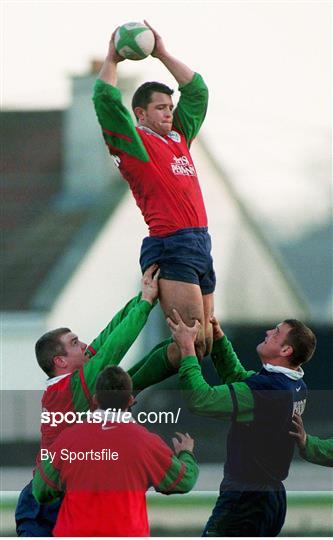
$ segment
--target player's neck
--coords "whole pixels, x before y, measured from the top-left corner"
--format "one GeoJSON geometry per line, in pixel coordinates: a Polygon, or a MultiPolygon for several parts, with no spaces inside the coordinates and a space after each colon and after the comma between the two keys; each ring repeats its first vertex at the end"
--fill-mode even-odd
{"type": "Polygon", "coordinates": [[[297,366],[291,365],[288,359],[283,357],[278,357],[276,358],[272,358],[268,359],[263,362],[263,365],[268,364],[275,366],[283,367],[289,369],[293,370],[298,371],[299,367],[300,366],[297,366]]]}

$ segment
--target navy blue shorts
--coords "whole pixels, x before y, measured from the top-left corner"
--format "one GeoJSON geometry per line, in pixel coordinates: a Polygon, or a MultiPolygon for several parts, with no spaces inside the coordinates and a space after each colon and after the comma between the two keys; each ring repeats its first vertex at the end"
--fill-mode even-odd
{"type": "Polygon", "coordinates": [[[62,500],[62,498],[51,504],[45,504],[41,505],[37,502],[32,493],[32,481],[21,492],[17,505],[15,515],[17,536],[34,537],[51,537],[55,524],[62,500]]]}
{"type": "Polygon", "coordinates": [[[258,486],[250,486],[231,481],[224,479],[221,484],[220,493],[211,516],[208,521],[203,533],[204,537],[216,536],[229,537],[273,537],[278,535],[284,523],[286,514],[286,496],[284,487],[282,483],[275,487],[266,485],[258,486]]]}
{"type": "Polygon", "coordinates": [[[182,229],[171,235],[164,237],[148,237],[144,238],[141,249],[140,260],[141,269],[143,273],[150,266],[155,263],[159,265],[161,278],[170,280],[196,284],[199,285],[203,295],[213,293],[215,289],[216,280],[211,253],[211,240],[207,227],[197,228],[192,228],[182,229]]]}

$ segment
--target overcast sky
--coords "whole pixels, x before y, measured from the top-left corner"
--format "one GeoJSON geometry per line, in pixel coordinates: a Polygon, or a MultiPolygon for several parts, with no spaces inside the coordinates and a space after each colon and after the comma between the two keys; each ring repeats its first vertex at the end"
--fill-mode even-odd
{"type": "MultiPolygon", "coordinates": [[[[2,56],[1,91],[3,109],[62,108],[69,106],[71,95],[70,76],[87,72],[92,58],[104,58],[110,33],[117,25],[130,21],[148,19],[162,34],[170,51],[203,75],[210,89],[210,106],[202,133],[244,200],[248,202],[262,224],[274,228],[282,238],[297,236],[328,218],[331,204],[330,151],[330,2],[312,1],[256,2],[212,1],[95,2],[69,1],[6,1],[1,2],[2,36],[2,56]]],[[[124,62],[119,69],[125,74],[136,74],[139,83],[150,78],[159,79],[174,86],[173,80],[157,60],[151,57],[141,62],[124,62]]]]}

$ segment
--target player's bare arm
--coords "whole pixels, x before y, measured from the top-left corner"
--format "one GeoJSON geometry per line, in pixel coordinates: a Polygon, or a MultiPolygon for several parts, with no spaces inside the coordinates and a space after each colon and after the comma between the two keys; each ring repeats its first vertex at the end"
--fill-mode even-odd
{"type": "Polygon", "coordinates": [[[115,33],[117,29],[115,29],[111,36],[109,44],[108,52],[99,74],[99,78],[112,86],[116,86],[118,78],[117,75],[117,64],[125,59],[119,55],[116,50],[114,42],[115,33]]]}
{"type": "Polygon", "coordinates": [[[154,28],[145,20],[145,24],[151,29],[154,35],[155,39],[155,46],[152,53],[152,56],[159,59],[173,76],[180,85],[183,85],[191,81],[194,75],[194,71],[192,70],[182,62],[170,54],[167,50],[164,43],[162,38],[154,28]]]}

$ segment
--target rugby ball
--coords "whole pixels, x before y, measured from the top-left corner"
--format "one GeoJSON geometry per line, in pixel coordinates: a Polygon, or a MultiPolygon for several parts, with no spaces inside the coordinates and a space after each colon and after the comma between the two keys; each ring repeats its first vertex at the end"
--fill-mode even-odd
{"type": "Polygon", "coordinates": [[[146,58],[153,51],[155,44],[155,40],[153,32],[145,25],[139,22],[130,22],[122,25],[116,30],[114,41],[116,50],[120,56],[127,59],[134,60],[140,60],[146,58]]]}

